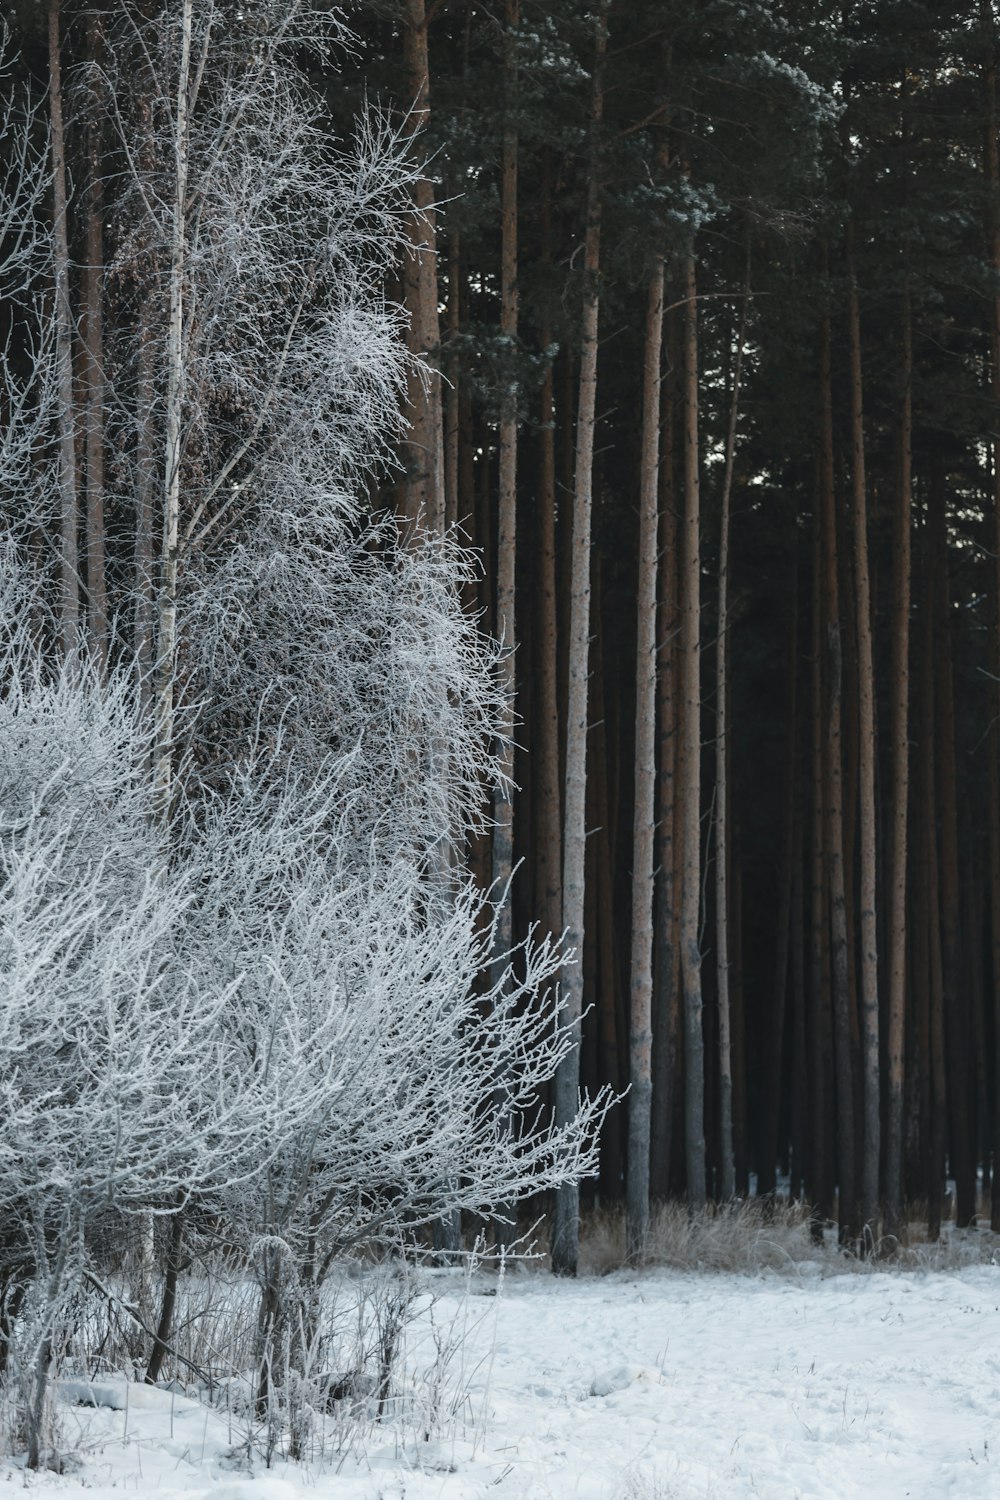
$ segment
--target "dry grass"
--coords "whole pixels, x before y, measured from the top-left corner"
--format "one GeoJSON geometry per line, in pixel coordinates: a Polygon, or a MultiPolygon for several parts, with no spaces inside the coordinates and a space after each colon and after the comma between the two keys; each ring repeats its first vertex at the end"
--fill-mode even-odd
{"type": "MultiPolygon", "coordinates": [[[[643,1264],[689,1271],[738,1273],[753,1275],[766,1271],[797,1277],[885,1271],[956,1269],[973,1264],[1000,1264],[1000,1236],[986,1228],[958,1231],[946,1224],[939,1242],[927,1243],[925,1226],[913,1214],[905,1246],[897,1247],[894,1254],[888,1245],[878,1247],[879,1253],[862,1258],[839,1247],[835,1229],[827,1229],[821,1241],[813,1237],[808,1206],[800,1203],[751,1199],[724,1206],[712,1205],[692,1216],[683,1203],[666,1203],[653,1211],[643,1264]]],[[[581,1226],[580,1270],[583,1274],[603,1275],[626,1266],[624,1212],[619,1208],[598,1210],[584,1217],[581,1226]]]]}

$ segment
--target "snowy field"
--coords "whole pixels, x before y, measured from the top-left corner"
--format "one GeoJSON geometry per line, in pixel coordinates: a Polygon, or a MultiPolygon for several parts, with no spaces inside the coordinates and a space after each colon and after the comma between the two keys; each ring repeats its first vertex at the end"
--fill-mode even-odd
{"type": "Polygon", "coordinates": [[[63,1445],[80,1456],[74,1473],[26,1476],[8,1462],[0,1482],[55,1496],[183,1495],[188,1500],[596,1500],[733,1500],[745,1497],[889,1500],[1000,1497],[1000,1267],[980,1266],[945,1272],[822,1275],[808,1262],[784,1275],[740,1276],[653,1271],[558,1283],[542,1272],[509,1273],[497,1297],[495,1279],[480,1275],[464,1299],[455,1273],[437,1274],[408,1337],[407,1358],[424,1410],[380,1429],[337,1459],[239,1471],[240,1419],[186,1397],[135,1385],[105,1384],[93,1394],[120,1407],[75,1405],[80,1389],[63,1389],[63,1445]]]}

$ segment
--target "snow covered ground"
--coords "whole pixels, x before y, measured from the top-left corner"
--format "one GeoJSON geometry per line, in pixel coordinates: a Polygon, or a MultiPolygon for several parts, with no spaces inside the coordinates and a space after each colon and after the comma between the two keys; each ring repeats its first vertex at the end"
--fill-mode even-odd
{"type": "MultiPolygon", "coordinates": [[[[94,1395],[122,1408],[78,1406],[79,1386],[64,1389],[64,1445],[80,1454],[73,1474],[27,1476],[27,1488],[47,1497],[183,1496],[187,1500],[607,1500],[795,1500],[804,1496],[825,1500],[977,1500],[1000,1496],[1000,1267],[980,1266],[945,1272],[822,1275],[813,1262],[780,1275],[741,1276],[651,1271],[558,1283],[540,1270],[509,1273],[497,1297],[495,1279],[479,1276],[464,1303],[454,1273],[435,1276],[433,1312],[426,1301],[406,1345],[415,1389],[423,1398],[428,1442],[415,1413],[334,1461],[240,1471],[232,1452],[240,1438],[240,1418],[179,1395],[133,1385],[106,1385],[94,1395]],[[461,1351],[453,1335],[464,1324],[469,1334],[461,1351]]],[[[21,1471],[9,1463],[0,1470],[0,1488],[22,1483],[21,1471]]]]}

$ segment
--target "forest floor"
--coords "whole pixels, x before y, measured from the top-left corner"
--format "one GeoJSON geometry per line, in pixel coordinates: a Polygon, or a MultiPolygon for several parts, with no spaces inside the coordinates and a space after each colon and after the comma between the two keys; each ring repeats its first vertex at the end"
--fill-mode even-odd
{"type": "MultiPolygon", "coordinates": [[[[130,1384],[127,1410],[78,1405],[79,1387],[65,1384],[61,1395],[61,1447],[75,1455],[70,1473],[26,1475],[16,1463],[0,1464],[0,1489],[22,1485],[39,1496],[115,1500],[126,1494],[205,1500],[625,1500],[805,1500],[938,1500],[1000,1497],[1000,1263],[947,1270],[851,1272],[810,1259],[785,1267],[752,1275],[656,1269],[556,1281],[539,1268],[496,1274],[425,1273],[404,1349],[410,1395],[393,1421],[339,1429],[343,1452],[333,1453],[334,1430],[314,1431],[303,1463],[253,1461],[252,1473],[239,1469],[240,1418],[182,1394],[130,1384]]],[[[125,1406],[112,1380],[94,1394],[125,1406]]]]}

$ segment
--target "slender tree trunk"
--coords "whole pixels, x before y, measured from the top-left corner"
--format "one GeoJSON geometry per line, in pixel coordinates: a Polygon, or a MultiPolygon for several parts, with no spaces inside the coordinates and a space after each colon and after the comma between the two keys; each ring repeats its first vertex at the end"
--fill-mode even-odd
{"type": "MultiPolygon", "coordinates": [[[[499,509],[497,575],[497,632],[503,648],[499,669],[503,705],[499,752],[501,780],[494,799],[492,858],[492,886],[502,904],[498,915],[492,982],[499,985],[513,945],[511,880],[513,875],[514,797],[515,655],[516,648],[517,452],[518,393],[513,364],[518,328],[518,217],[517,48],[516,29],[519,23],[519,0],[505,0],[504,27],[504,74],[505,96],[501,197],[501,335],[512,366],[503,376],[499,438],[499,509]]],[[[512,1208],[497,1221],[497,1240],[510,1248],[517,1236],[516,1215],[512,1208]]]]}
{"type": "Polygon", "coordinates": [[[909,283],[904,284],[902,319],[902,402],[900,426],[900,471],[894,548],[895,564],[891,654],[892,712],[891,784],[892,812],[890,875],[888,1032],[887,1041],[889,1091],[886,1154],[886,1234],[898,1245],[905,1236],[903,1161],[905,1070],[904,1066],[906,987],[908,814],[909,796],[909,628],[911,579],[912,427],[912,335],[909,283]]]}
{"type": "MultiPolygon", "coordinates": [[[[994,538],[994,672],[997,679],[994,701],[990,759],[990,846],[991,880],[992,1002],[994,1050],[994,1094],[992,1132],[991,1228],[1000,1232],[1000,437],[994,436],[992,459],[994,538]]],[[[984,92],[985,96],[984,165],[988,191],[987,235],[990,265],[995,277],[1000,279],[1000,140],[998,136],[997,40],[991,0],[980,0],[980,14],[984,32],[984,92]]],[[[995,291],[991,304],[990,349],[991,363],[990,380],[995,432],[1000,428],[1000,291],[995,291]]]]}
{"type": "MultiPolygon", "coordinates": [[[[582,956],[584,915],[589,651],[591,583],[590,566],[593,484],[593,458],[596,408],[602,196],[599,175],[599,139],[604,103],[603,82],[609,0],[600,0],[595,19],[595,54],[592,90],[590,166],[588,180],[584,258],[585,281],[582,316],[573,516],[571,610],[568,644],[568,699],[566,729],[566,780],[563,879],[563,920],[569,946],[582,956]]],[[[562,970],[563,1022],[574,1029],[575,1043],[560,1065],[555,1082],[556,1123],[565,1123],[577,1110],[579,1082],[579,1034],[583,1005],[583,976],[580,961],[562,970]]],[[[567,1184],[556,1190],[552,1234],[552,1269],[558,1274],[576,1275],[579,1240],[579,1192],[576,1184],[567,1184]]]]}
{"type": "Polygon", "coordinates": [[[723,1202],[731,1202],[736,1192],[733,1132],[733,1090],[729,966],[729,893],[727,887],[730,860],[728,767],[729,745],[727,716],[728,700],[728,603],[731,503],[742,369],[749,298],[749,254],[748,267],[738,331],[728,427],[721,504],[718,598],[718,620],[716,650],[715,837],[716,841],[715,882],[719,1060],[720,1196],[723,1202]]]}
{"type": "Polygon", "coordinates": [[[805,1113],[805,1100],[808,1078],[806,1039],[806,991],[804,837],[803,814],[801,803],[801,780],[796,766],[796,802],[793,829],[792,942],[792,1065],[790,1111],[791,1123],[791,1152],[789,1194],[791,1202],[802,1200],[805,1192],[805,1162],[807,1153],[805,1113]]]}
{"type": "Polygon", "coordinates": [[[685,1074],[685,1130],[688,1202],[692,1211],[702,1210],[706,1201],[705,1092],[701,965],[699,923],[702,873],[700,828],[701,752],[700,729],[700,505],[697,310],[697,271],[693,245],[686,260],[686,306],[684,356],[685,459],[685,503],[681,542],[681,599],[680,669],[683,721],[683,777],[679,784],[683,869],[681,896],[681,968],[684,1002],[685,1074]]]}
{"type": "Polygon", "coordinates": [[[165,1271],[165,1277],[155,1341],[152,1348],[145,1375],[145,1384],[156,1384],[160,1376],[164,1360],[168,1353],[167,1342],[171,1336],[181,1265],[185,1216],[182,1208],[177,1210],[171,1217],[165,1271]]]}
{"type": "Polygon", "coordinates": [[[61,0],[49,0],[47,13],[53,205],[53,257],[57,375],[59,402],[58,422],[59,442],[60,555],[59,577],[60,581],[59,632],[62,655],[70,656],[79,646],[80,618],[79,537],[79,496],[74,424],[73,353],[73,322],[70,291],[70,263],[68,242],[67,197],[60,30],[61,0]]]}
{"type": "Polygon", "coordinates": [[[924,817],[923,905],[924,927],[927,933],[928,997],[927,1055],[929,1059],[930,1087],[927,1136],[927,1169],[928,1237],[933,1243],[940,1235],[944,1178],[946,1100],[942,962],[940,934],[940,892],[937,826],[934,655],[935,590],[936,582],[928,525],[924,528],[924,625],[922,647],[922,696],[919,739],[920,803],[924,817]]]}
{"type": "MultiPolygon", "coordinates": [[[[797,741],[798,571],[796,565],[793,582],[786,696],[786,733],[784,806],[778,892],[778,916],[773,994],[767,1054],[767,1079],[764,1104],[764,1127],[761,1159],[758,1165],[758,1194],[772,1197],[776,1189],[776,1174],[786,1018],[792,909],[796,791],[797,741]]],[[[793,1067],[792,1082],[794,1086],[795,1072],[793,1067]]]]}
{"type": "Polygon", "coordinates": [[[675,766],[677,747],[676,698],[677,562],[677,523],[675,482],[673,357],[670,351],[667,370],[661,382],[661,459],[659,480],[660,536],[657,627],[657,788],[658,812],[654,974],[653,1083],[651,1146],[651,1194],[660,1201],[668,1197],[673,1117],[676,1103],[679,1024],[678,946],[675,932],[677,921],[675,866],[678,842],[674,838],[676,786],[675,766]]]}
{"type": "MultiPolygon", "coordinates": [[[[554,383],[552,363],[548,364],[540,395],[539,420],[540,463],[538,505],[538,702],[535,719],[537,837],[535,851],[536,909],[544,930],[558,935],[562,925],[561,858],[562,838],[557,663],[556,538],[556,469],[554,383]]],[[[543,186],[542,213],[543,261],[551,260],[550,168],[546,162],[543,186]]],[[[542,346],[548,350],[552,342],[552,328],[547,322],[542,329],[542,346]]]]}
{"type": "MultiPolygon", "coordinates": [[[[448,295],[447,314],[448,346],[450,350],[449,377],[444,402],[444,522],[446,531],[450,533],[457,525],[461,515],[460,492],[461,400],[460,378],[455,355],[456,344],[461,331],[462,313],[462,279],[464,274],[461,236],[456,230],[448,236],[448,295]]],[[[466,545],[471,539],[465,538],[466,545]]]]}
{"type": "Polygon", "coordinates": [[[867,503],[860,316],[853,244],[853,226],[849,226],[848,263],[848,304],[856,621],[858,664],[858,704],[860,808],[860,914],[863,1119],[861,1209],[862,1249],[872,1248],[879,1238],[880,1117],[880,1046],[876,897],[875,731],[874,680],[867,526],[867,503]]]}
{"type": "MultiPolygon", "coordinates": [[[[409,220],[410,251],[405,264],[404,299],[409,318],[408,345],[410,352],[427,362],[422,372],[412,371],[408,379],[406,414],[410,430],[403,449],[406,472],[402,510],[407,521],[436,533],[443,531],[445,515],[444,452],[441,374],[438,367],[440,337],[434,184],[422,173],[415,184],[413,210],[409,220]]],[[[428,18],[425,0],[405,0],[403,23],[404,62],[409,92],[413,101],[409,117],[411,139],[417,156],[425,149],[422,139],[430,118],[430,84],[428,46],[428,18]]]]}
{"type": "Polygon", "coordinates": [[[655,800],[656,624],[659,442],[660,432],[660,390],[665,266],[660,258],[651,274],[647,298],[639,501],[640,519],[637,601],[635,755],[631,956],[630,1089],[628,1104],[628,1136],[626,1254],[631,1261],[642,1259],[648,1234],[652,1081],[652,1036],[655,800]]]}
{"type": "Polygon", "coordinates": [[[171,237],[167,339],[163,521],[156,649],[154,781],[154,806],[157,817],[165,824],[169,816],[172,795],[177,651],[176,618],[179,553],[179,524],[183,404],[184,398],[184,296],[189,136],[189,98],[193,0],[183,0],[181,15],[181,43],[174,126],[175,181],[171,217],[171,237]]]}
{"type": "MultiPolygon", "coordinates": [[[[86,401],[86,457],[87,535],[86,547],[89,645],[94,658],[103,670],[108,652],[108,615],[104,505],[105,477],[104,452],[104,410],[103,283],[104,279],[102,149],[103,90],[94,84],[90,92],[87,138],[88,197],[86,215],[86,263],[83,280],[83,331],[86,401]]],[[[92,68],[97,69],[101,61],[102,39],[99,15],[92,9],[87,18],[87,47],[92,68]]]]}
{"type": "Polygon", "coordinates": [[[940,835],[941,950],[950,1112],[950,1166],[956,1185],[956,1226],[962,1228],[976,1225],[976,1185],[971,1123],[970,1050],[968,995],[959,968],[959,862],[957,796],[956,732],[954,703],[952,627],[949,588],[944,484],[935,484],[931,502],[934,514],[933,546],[937,577],[934,597],[938,620],[935,677],[937,728],[935,764],[940,835]]]}
{"type": "Polygon", "coordinates": [[[824,848],[823,701],[822,510],[818,481],[814,504],[811,619],[811,795],[810,878],[810,1023],[808,1029],[810,1088],[810,1147],[806,1183],[813,1210],[813,1237],[822,1237],[823,1227],[831,1216],[832,1198],[826,1190],[826,1162],[829,1150],[826,1127],[829,1075],[825,1066],[825,985],[823,936],[825,928],[826,890],[824,848]]]}
{"type": "Polygon", "coordinates": [[[857,1198],[855,1172],[855,1137],[847,924],[843,848],[844,844],[841,713],[842,693],[842,651],[839,602],[837,525],[833,457],[832,389],[829,317],[823,316],[821,351],[821,487],[824,551],[824,594],[828,672],[826,700],[826,843],[833,992],[834,1039],[836,1064],[837,1175],[841,1242],[851,1243],[857,1239],[857,1198]]]}
{"type": "Polygon", "coordinates": [[[134,614],[133,648],[135,653],[140,699],[146,712],[151,706],[153,683],[155,623],[153,546],[154,522],[153,514],[156,479],[156,434],[150,414],[154,404],[153,362],[154,348],[150,324],[152,299],[146,298],[141,309],[136,398],[136,413],[140,423],[135,471],[135,533],[133,575],[134,614]]]}

